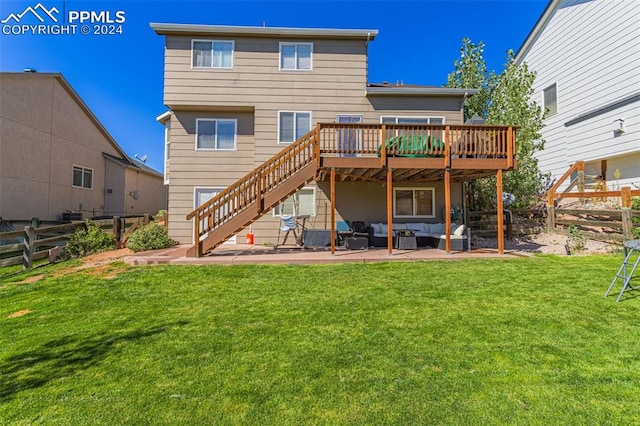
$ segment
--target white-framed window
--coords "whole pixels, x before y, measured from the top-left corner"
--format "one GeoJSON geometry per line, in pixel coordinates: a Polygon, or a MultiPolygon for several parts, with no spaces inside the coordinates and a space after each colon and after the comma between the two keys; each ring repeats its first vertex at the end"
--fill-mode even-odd
{"type": "Polygon", "coordinates": [[[170,141],[171,121],[170,119],[166,121],[165,128],[165,153],[164,176],[164,183],[167,184],[169,183],[169,178],[170,150],[170,146],[171,142],[170,141]]]}
{"type": "MultiPolygon", "coordinates": [[[[194,187],[194,210],[200,206],[211,199],[216,195],[225,189],[221,187],[194,187]]],[[[224,242],[226,243],[236,244],[236,234],[224,242]]],[[[204,220],[202,220],[200,224],[200,229],[204,229],[204,220]]],[[[207,237],[206,236],[202,236],[201,240],[207,237]]]]}
{"type": "Polygon", "coordinates": [[[394,217],[399,218],[435,218],[435,188],[431,187],[399,187],[394,189],[393,210],[394,217]]]}
{"type": "Polygon", "coordinates": [[[219,118],[196,118],[196,150],[236,150],[237,119],[219,118]]]}
{"type": "Polygon", "coordinates": [[[75,165],[73,165],[72,178],[72,186],[78,188],[93,189],[93,169],[75,165]]]}
{"type": "Polygon", "coordinates": [[[235,42],[232,40],[206,40],[192,39],[192,68],[204,68],[227,69],[233,69],[235,42]]]}
{"type": "Polygon", "coordinates": [[[297,216],[304,215],[308,215],[312,217],[316,216],[316,187],[312,186],[304,187],[292,195],[276,206],[273,210],[273,216],[278,217],[284,215],[292,215],[297,216]]]}
{"type": "Polygon", "coordinates": [[[280,58],[280,71],[312,71],[313,43],[305,42],[280,42],[279,46],[280,58]]]}
{"type": "Polygon", "coordinates": [[[557,97],[557,87],[555,83],[548,87],[543,90],[543,104],[546,112],[548,117],[554,115],[558,112],[557,97]]]}
{"type": "Polygon", "coordinates": [[[292,143],[307,133],[311,130],[311,112],[305,111],[278,111],[278,143],[292,143]]]}
{"type": "Polygon", "coordinates": [[[445,117],[432,116],[381,116],[380,119],[381,124],[404,124],[423,125],[434,124],[432,125],[441,124],[445,124],[445,117]]]}

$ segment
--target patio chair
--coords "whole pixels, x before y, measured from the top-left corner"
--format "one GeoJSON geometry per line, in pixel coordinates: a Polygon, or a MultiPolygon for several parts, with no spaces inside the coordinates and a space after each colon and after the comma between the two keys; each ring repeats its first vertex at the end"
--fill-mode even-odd
{"type": "Polygon", "coordinates": [[[336,222],[336,230],[339,244],[343,244],[345,239],[345,238],[353,236],[353,231],[349,225],[349,223],[345,221],[340,221],[336,222]]]}
{"type": "Polygon", "coordinates": [[[278,234],[276,243],[275,248],[286,243],[289,233],[293,232],[294,237],[296,245],[298,245],[298,240],[297,229],[298,225],[296,217],[292,215],[282,215],[281,218],[281,225],[278,230],[278,234]],[[283,244],[279,244],[281,231],[285,233],[282,243],[283,244]]]}

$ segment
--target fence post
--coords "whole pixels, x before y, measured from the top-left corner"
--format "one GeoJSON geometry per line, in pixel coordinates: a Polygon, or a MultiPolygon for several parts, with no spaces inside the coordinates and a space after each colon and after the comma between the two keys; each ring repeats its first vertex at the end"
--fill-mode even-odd
{"type": "Polygon", "coordinates": [[[621,213],[623,236],[624,240],[629,240],[633,239],[633,226],[632,221],[631,198],[631,191],[630,187],[622,187],[621,190],[621,203],[622,201],[621,213]]]}
{"type": "Polygon", "coordinates": [[[143,225],[145,226],[149,224],[150,222],[150,216],[147,212],[147,214],[144,214],[143,225]]]}
{"type": "Polygon", "coordinates": [[[116,248],[117,249],[121,248],[120,239],[120,233],[121,235],[120,228],[120,219],[118,216],[114,216],[113,219],[113,227],[112,229],[115,240],[115,244],[116,248]]]}
{"type": "Polygon", "coordinates": [[[24,229],[24,236],[23,259],[23,269],[31,269],[33,265],[33,258],[35,238],[35,233],[34,228],[30,226],[26,226],[24,229]]]}
{"type": "Polygon", "coordinates": [[[555,211],[553,190],[550,190],[547,195],[547,232],[552,234],[555,230],[555,211]]]}

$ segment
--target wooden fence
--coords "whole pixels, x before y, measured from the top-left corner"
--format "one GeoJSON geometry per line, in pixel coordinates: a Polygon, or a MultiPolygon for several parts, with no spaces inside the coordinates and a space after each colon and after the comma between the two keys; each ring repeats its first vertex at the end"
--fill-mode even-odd
{"type": "MultiPolygon", "coordinates": [[[[520,236],[540,233],[544,231],[546,222],[546,211],[543,209],[506,209],[504,212],[504,235],[507,240],[511,240],[515,236],[520,236]]],[[[493,238],[497,237],[497,211],[473,211],[468,213],[467,223],[471,231],[472,235],[476,236],[493,238]]]]}
{"type": "MultiPolygon", "coordinates": [[[[44,226],[39,226],[39,220],[33,219],[31,225],[25,226],[24,229],[6,232],[0,232],[0,267],[22,264],[25,269],[31,269],[34,261],[47,258],[50,262],[54,260],[52,250],[58,247],[63,247],[77,230],[85,227],[85,221],[80,221],[63,224],[44,226]]],[[[136,229],[149,223],[151,219],[149,215],[139,216],[115,217],[108,219],[97,219],[92,221],[105,232],[114,234],[117,249],[123,247],[129,237],[136,229]]]]}

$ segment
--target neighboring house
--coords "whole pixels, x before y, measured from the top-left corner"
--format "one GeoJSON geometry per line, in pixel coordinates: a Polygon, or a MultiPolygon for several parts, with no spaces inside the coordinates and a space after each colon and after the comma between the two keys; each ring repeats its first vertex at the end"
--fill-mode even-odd
{"type": "Polygon", "coordinates": [[[61,74],[25,72],[21,73],[0,73],[0,217],[7,220],[27,220],[35,217],[45,220],[61,220],[69,212],[80,213],[84,219],[94,216],[154,213],[166,207],[166,190],[160,173],[130,159],[119,146],[61,74]]]}
{"type": "MultiPolygon", "coordinates": [[[[387,222],[392,209],[394,220],[406,222],[444,222],[448,194],[450,207],[464,207],[463,183],[467,178],[496,173],[496,164],[485,158],[485,167],[463,173],[439,159],[415,158],[388,158],[380,149],[383,140],[403,135],[410,129],[417,138],[450,138],[449,127],[462,124],[465,97],[474,94],[474,90],[386,84],[367,84],[367,47],[379,33],[375,30],[244,27],[153,23],[152,27],[157,34],[165,36],[164,102],[171,109],[157,118],[166,128],[166,154],[165,179],[169,186],[169,236],[183,243],[194,243],[194,226],[200,239],[227,237],[237,232],[242,243],[245,235],[251,229],[257,243],[276,243],[281,214],[308,215],[307,228],[332,229],[332,204],[337,211],[334,220],[361,221],[368,225],[375,222],[387,222]],[[197,213],[195,221],[187,219],[203,202],[204,216],[197,213]],[[207,201],[221,192],[226,204],[207,201]],[[445,169],[453,175],[449,192],[445,169]],[[393,193],[390,188],[387,172],[392,172],[393,193]],[[320,123],[336,123],[333,128],[320,123]],[[393,197],[393,208],[386,203],[393,197]]],[[[217,240],[203,246],[205,251],[221,242],[217,240]]]]}
{"type": "Polygon", "coordinates": [[[548,172],[557,180],[575,161],[585,161],[585,174],[603,176],[609,189],[625,186],[640,189],[640,1],[582,0],[552,0],[549,4],[519,50],[515,59],[517,63],[526,62],[531,70],[537,73],[534,85],[534,99],[548,110],[542,134],[546,148],[537,154],[541,171],[548,172]]]}

